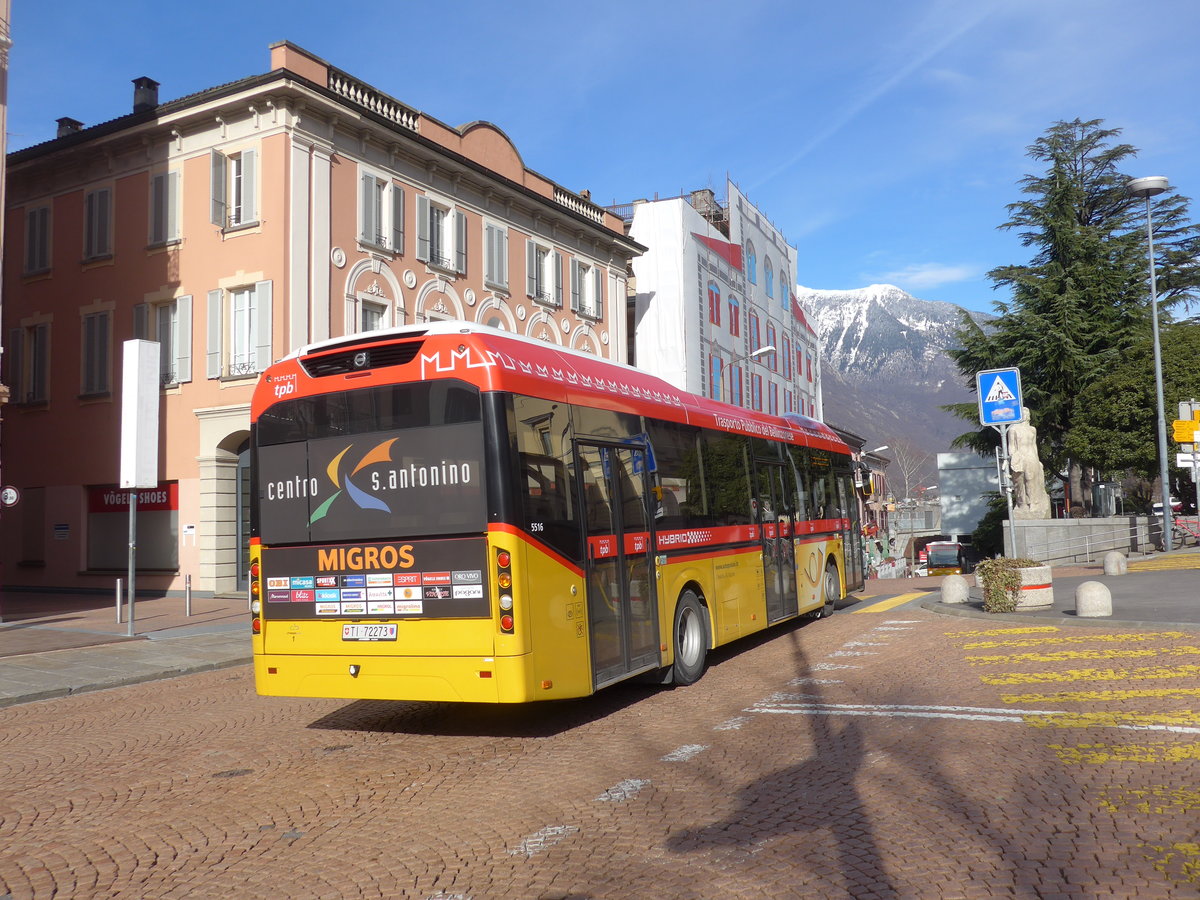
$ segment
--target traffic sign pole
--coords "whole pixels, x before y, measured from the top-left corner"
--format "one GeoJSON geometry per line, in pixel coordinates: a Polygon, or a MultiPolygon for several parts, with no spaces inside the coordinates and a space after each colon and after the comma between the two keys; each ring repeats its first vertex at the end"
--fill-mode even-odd
{"type": "Polygon", "coordinates": [[[1009,467],[1008,430],[1010,426],[1023,420],[1023,405],[1020,372],[1016,367],[981,371],[976,374],[976,389],[978,398],[980,421],[982,425],[994,428],[1000,433],[1002,470],[1001,486],[1005,492],[1012,547],[1012,557],[1018,557],[1017,522],[1013,514],[1012,483],[1009,467]]]}

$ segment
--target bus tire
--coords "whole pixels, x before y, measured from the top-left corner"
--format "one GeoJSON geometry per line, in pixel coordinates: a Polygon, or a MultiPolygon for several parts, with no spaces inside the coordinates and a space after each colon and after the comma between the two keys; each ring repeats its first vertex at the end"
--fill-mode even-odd
{"type": "Polygon", "coordinates": [[[831,561],[826,566],[823,582],[824,604],[821,610],[821,616],[826,617],[833,615],[836,602],[841,599],[841,587],[837,564],[831,561]]]}
{"type": "Polygon", "coordinates": [[[704,607],[695,593],[688,589],[681,595],[676,607],[673,622],[673,639],[674,661],[671,671],[673,684],[686,685],[696,682],[704,671],[707,649],[707,631],[704,607]]]}

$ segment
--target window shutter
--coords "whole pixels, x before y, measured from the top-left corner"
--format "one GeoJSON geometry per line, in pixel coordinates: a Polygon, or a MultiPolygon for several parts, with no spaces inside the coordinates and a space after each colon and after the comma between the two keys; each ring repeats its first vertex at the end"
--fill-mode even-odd
{"type": "Polygon", "coordinates": [[[167,196],[166,174],[159,174],[152,177],[151,188],[150,231],[149,242],[155,244],[165,242],[167,229],[167,196]]]}
{"type": "Polygon", "coordinates": [[[496,230],[493,226],[484,224],[484,237],[485,263],[484,278],[486,282],[493,283],[497,283],[495,244],[496,246],[496,230]]]}
{"type": "Polygon", "coordinates": [[[97,216],[96,243],[95,251],[97,255],[109,255],[112,250],[110,229],[111,209],[111,192],[108,188],[97,192],[97,216]]]}
{"type": "Polygon", "coordinates": [[[256,183],[257,179],[256,168],[256,151],[252,150],[242,151],[243,194],[241,223],[252,223],[258,220],[256,200],[256,183]]]}
{"type": "Polygon", "coordinates": [[[6,383],[11,389],[13,402],[22,403],[26,400],[24,393],[25,381],[23,368],[24,332],[22,328],[11,328],[10,334],[3,358],[7,365],[7,374],[6,383]]]}
{"type": "Polygon", "coordinates": [[[185,295],[176,299],[176,336],[175,347],[176,355],[175,366],[177,383],[184,383],[192,381],[192,295],[185,295]]]}
{"type": "Polygon", "coordinates": [[[581,275],[579,262],[575,260],[571,260],[570,265],[570,284],[571,310],[576,312],[580,309],[581,275]]]}
{"type": "Polygon", "coordinates": [[[228,181],[227,167],[228,163],[227,157],[218,151],[211,150],[211,205],[210,220],[212,224],[225,228],[227,223],[228,207],[227,197],[228,181]]]}
{"type": "Polygon", "coordinates": [[[430,201],[425,195],[417,195],[417,258],[422,261],[428,261],[430,257],[430,201]]]}
{"type": "Polygon", "coordinates": [[[33,326],[30,367],[30,399],[36,402],[41,402],[47,400],[48,382],[49,324],[45,323],[33,326]]]}
{"type": "Polygon", "coordinates": [[[561,308],[563,304],[563,257],[560,251],[555,251],[553,256],[554,278],[554,297],[556,305],[561,308]]]}
{"type": "Polygon", "coordinates": [[[150,311],[150,306],[146,303],[142,303],[134,306],[133,312],[134,332],[134,338],[140,340],[150,340],[148,326],[150,311]]]}
{"type": "Polygon", "coordinates": [[[85,196],[85,213],[84,258],[87,259],[95,256],[96,236],[96,196],[93,191],[85,196]]]}
{"type": "Polygon", "coordinates": [[[272,294],[272,281],[262,281],[255,284],[256,302],[255,316],[256,340],[256,369],[261,372],[265,370],[272,362],[272,294]]]}
{"type": "Polygon", "coordinates": [[[461,211],[455,211],[456,231],[456,272],[465,274],[467,267],[467,225],[465,213],[461,211]]]}
{"type": "Polygon", "coordinates": [[[399,185],[391,184],[392,216],[392,250],[398,254],[403,254],[404,238],[404,189],[399,185]]]}
{"type": "Polygon", "coordinates": [[[378,231],[375,219],[375,211],[374,196],[376,181],[373,175],[363,172],[360,177],[359,241],[375,244],[375,237],[378,231]]]}
{"type": "Polygon", "coordinates": [[[507,229],[501,228],[496,228],[497,243],[496,254],[498,262],[498,273],[497,284],[501,285],[507,288],[509,280],[508,277],[508,236],[507,229]]]}
{"type": "Polygon", "coordinates": [[[180,173],[177,171],[168,173],[167,180],[167,195],[166,200],[167,204],[166,219],[166,240],[173,241],[180,239],[181,220],[180,211],[180,173]]]}
{"type": "Polygon", "coordinates": [[[221,378],[222,344],[223,291],[218,289],[209,291],[207,297],[207,334],[206,377],[210,379],[221,378]]]}
{"type": "Polygon", "coordinates": [[[591,308],[590,312],[597,319],[601,317],[603,306],[603,274],[599,267],[593,266],[591,270],[592,286],[591,308]]]}
{"type": "Polygon", "coordinates": [[[527,297],[532,298],[536,295],[537,279],[537,274],[536,270],[537,260],[536,246],[532,240],[527,240],[526,245],[527,279],[527,284],[526,293],[527,297]]]}

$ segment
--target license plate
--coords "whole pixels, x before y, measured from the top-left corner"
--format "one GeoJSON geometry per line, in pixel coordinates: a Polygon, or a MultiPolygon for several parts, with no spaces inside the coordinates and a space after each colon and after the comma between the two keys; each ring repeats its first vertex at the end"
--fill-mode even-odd
{"type": "Polygon", "coordinates": [[[393,623],[380,623],[376,624],[354,623],[352,624],[343,624],[342,641],[397,641],[397,625],[393,623]]]}

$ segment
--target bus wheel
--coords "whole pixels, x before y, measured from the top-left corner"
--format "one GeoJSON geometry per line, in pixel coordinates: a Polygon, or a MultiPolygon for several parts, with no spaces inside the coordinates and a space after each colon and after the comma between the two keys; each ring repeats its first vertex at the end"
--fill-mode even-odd
{"type": "Polygon", "coordinates": [[[695,593],[689,590],[682,594],[676,608],[673,627],[674,661],[672,669],[672,683],[686,685],[698,680],[704,670],[707,648],[707,631],[704,620],[704,609],[695,593]]]}
{"type": "Polygon", "coordinates": [[[837,567],[835,563],[831,562],[826,567],[823,585],[825,603],[820,614],[827,617],[833,614],[836,602],[841,599],[841,586],[837,567]]]}

